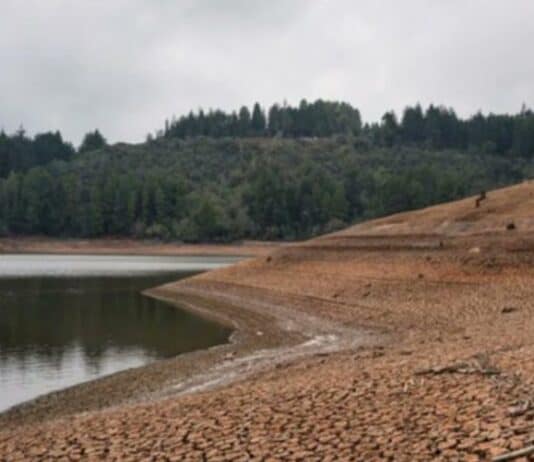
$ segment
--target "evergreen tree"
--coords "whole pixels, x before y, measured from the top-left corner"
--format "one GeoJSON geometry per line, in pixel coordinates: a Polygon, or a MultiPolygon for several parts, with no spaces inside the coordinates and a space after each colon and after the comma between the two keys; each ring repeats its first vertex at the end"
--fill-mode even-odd
{"type": "Polygon", "coordinates": [[[97,128],[94,132],[89,132],[85,135],[83,140],[78,150],[79,153],[82,153],[96,150],[101,149],[107,145],[105,138],[101,134],[97,128]]]}
{"type": "Polygon", "coordinates": [[[268,120],[269,135],[274,136],[279,134],[283,134],[283,129],[284,129],[282,117],[282,113],[278,104],[275,104],[269,109],[268,120]]]}
{"type": "Polygon", "coordinates": [[[220,215],[218,210],[213,203],[208,197],[202,198],[198,207],[193,216],[193,220],[196,226],[198,237],[202,240],[207,240],[215,238],[217,236],[219,229],[219,225],[220,215]]]}
{"type": "Polygon", "coordinates": [[[395,113],[392,111],[385,113],[382,118],[381,135],[382,141],[386,147],[390,147],[394,145],[397,139],[399,131],[399,127],[395,113]]]}
{"type": "Polygon", "coordinates": [[[264,134],[266,129],[266,119],[263,111],[258,103],[254,103],[251,121],[251,127],[252,133],[256,136],[260,136],[264,134]]]}
{"type": "Polygon", "coordinates": [[[239,118],[238,128],[238,132],[239,136],[249,136],[251,132],[252,127],[251,126],[251,117],[250,112],[246,106],[240,108],[238,119],[239,118]]]}
{"type": "Polygon", "coordinates": [[[50,132],[36,135],[33,141],[33,148],[35,153],[36,163],[38,165],[43,165],[55,160],[68,160],[73,156],[75,152],[72,145],[64,142],[59,131],[54,133],[50,132]]]}
{"type": "Polygon", "coordinates": [[[101,236],[105,231],[105,214],[103,204],[102,190],[100,186],[96,185],[92,190],[89,197],[89,206],[88,223],[83,227],[86,228],[85,234],[86,233],[91,236],[101,236]]]}
{"type": "Polygon", "coordinates": [[[344,221],[347,219],[349,206],[348,199],[347,201],[345,190],[343,183],[340,183],[335,185],[333,193],[331,197],[331,202],[328,207],[329,215],[334,218],[344,221]]]}
{"type": "Polygon", "coordinates": [[[421,107],[418,103],[415,107],[408,107],[404,110],[401,125],[402,140],[406,143],[419,143],[424,140],[425,132],[425,124],[423,112],[421,107]]]}
{"type": "Polygon", "coordinates": [[[51,230],[53,225],[52,218],[52,213],[53,207],[51,203],[52,193],[52,177],[45,169],[38,167],[29,171],[24,180],[22,192],[23,192],[22,199],[25,209],[24,230],[28,232],[32,231],[38,233],[48,234],[51,230]]]}

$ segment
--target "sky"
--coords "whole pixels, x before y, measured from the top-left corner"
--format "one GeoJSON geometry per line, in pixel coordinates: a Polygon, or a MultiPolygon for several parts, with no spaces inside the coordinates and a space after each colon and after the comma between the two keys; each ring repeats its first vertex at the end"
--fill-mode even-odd
{"type": "Polygon", "coordinates": [[[386,110],[394,109],[400,115],[406,105],[435,103],[453,107],[462,118],[477,112],[518,112],[523,104],[534,107],[534,62],[531,51],[534,40],[534,0],[521,0],[123,0],[2,0],[0,19],[0,128],[12,133],[22,124],[29,134],[59,129],[65,138],[78,145],[85,132],[98,128],[110,142],[139,142],[164,124],[164,120],[199,108],[232,110],[258,101],[265,106],[284,101],[295,105],[303,98],[312,101],[319,98],[346,101],[360,109],[364,121],[377,121],[386,110]]]}

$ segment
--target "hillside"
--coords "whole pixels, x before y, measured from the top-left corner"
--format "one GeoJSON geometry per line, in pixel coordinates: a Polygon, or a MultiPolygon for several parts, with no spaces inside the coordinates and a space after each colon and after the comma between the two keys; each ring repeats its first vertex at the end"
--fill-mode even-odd
{"type": "MultiPolygon", "coordinates": [[[[167,381],[164,394],[152,394],[150,403],[137,396],[136,404],[72,416],[75,410],[95,410],[106,401],[94,402],[98,384],[40,402],[31,410],[4,420],[6,429],[0,432],[0,450],[27,456],[72,453],[112,454],[120,458],[136,456],[160,440],[163,454],[182,459],[262,459],[268,456],[286,460],[352,459],[357,460],[454,460],[481,461],[518,451],[531,452],[534,384],[534,285],[534,235],[529,215],[534,205],[534,183],[528,182],[490,192],[477,208],[476,197],[362,223],[339,232],[276,250],[273,254],[158,288],[151,293],[232,321],[239,331],[234,344],[219,351],[219,363],[196,376],[167,381]],[[26,423],[37,422],[42,412],[59,420],[17,428],[17,419],[26,415],[26,423]]],[[[118,389],[132,388],[134,374],[106,382],[108,396],[118,389]]],[[[150,383],[144,374],[143,388],[150,383]]]]}
{"type": "Polygon", "coordinates": [[[131,237],[193,242],[226,242],[246,239],[265,240],[300,240],[341,229],[364,220],[441,203],[511,184],[533,176],[534,140],[534,113],[525,106],[516,114],[477,114],[461,119],[451,107],[431,104],[424,110],[419,104],[405,107],[400,118],[392,111],[385,112],[379,123],[362,121],[360,111],[348,102],[318,100],[311,102],[303,100],[296,106],[275,104],[267,109],[256,103],[251,108],[243,105],[238,111],[202,110],[165,121],[164,128],[148,135],[145,143],[134,145],[123,143],[109,145],[99,130],[87,132],[77,151],[56,132],[41,133],[29,138],[22,127],[10,136],[0,130],[0,236],[43,235],[51,237],[131,237]]]}
{"type": "Polygon", "coordinates": [[[355,236],[360,234],[387,235],[414,234],[442,234],[450,236],[497,233],[503,233],[509,224],[514,224],[514,228],[519,234],[534,232],[534,185],[530,180],[504,189],[492,191],[476,206],[478,196],[471,197],[447,204],[434,206],[411,212],[398,214],[381,219],[370,221],[363,224],[348,228],[337,234],[339,236],[355,236]]]}
{"type": "Polygon", "coordinates": [[[495,155],[483,151],[443,150],[413,146],[374,146],[355,136],[338,136],[327,138],[212,138],[202,137],[186,139],[161,138],[137,145],[119,144],[77,154],[67,161],[56,161],[0,179],[0,233],[8,236],[41,235],[56,237],[91,237],[114,236],[176,240],[188,242],[216,242],[249,239],[274,240],[299,240],[339,229],[366,219],[443,202],[522,180],[534,174],[531,160],[523,157],[495,155]]]}

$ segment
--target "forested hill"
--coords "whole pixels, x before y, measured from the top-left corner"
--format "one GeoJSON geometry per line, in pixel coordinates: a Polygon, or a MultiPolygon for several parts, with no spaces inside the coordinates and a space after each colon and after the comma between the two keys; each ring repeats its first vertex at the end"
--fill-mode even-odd
{"type": "Polygon", "coordinates": [[[263,239],[299,239],[340,228],[356,221],[453,199],[499,186],[516,182],[533,174],[531,159],[520,156],[501,155],[483,150],[436,149],[423,146],[388,146],[370,143],[359,135],[348,134],[321,138],[300,138],[273,136],[253,137],[181,137],[163,136],[139,145],[118,144],[75,154],[67,160],[56,160],[23,172],[13,172],[0,182],[0,233],[5,234],[43,234],[57,236],[92,236],[117,235],[197,241],[226,241],[246,238],[263,239]]]}
{"type": "Polygon", "coordinates": [[[386,112],[379,123],[362,123],[359,110],[346,103],[319,100],[312,103],[302,101],[298,106],[274,105],[265,111],[258,103],[230,113],[219,110],[193,113],[166,122],[164,127],[140,145],[117,144],[110,147],[98,130],[88,133],[77,150],[63,140],[59,132],[39,134],[30,139],[22,129],[10,136],[0,131],[0,234],[43,234],[57,236],[130,236],[197,241],[224,241],[242,239],[299,239],[334,230],[361,220],[449,200],[532,177],[534,153],[534,112],[524,107],[518,114],[476,114],[466,119],[458,118],[452,109],[431,105],[424,110],[418,105],[406,108],[400,118],[393,112],[386,112]]]}

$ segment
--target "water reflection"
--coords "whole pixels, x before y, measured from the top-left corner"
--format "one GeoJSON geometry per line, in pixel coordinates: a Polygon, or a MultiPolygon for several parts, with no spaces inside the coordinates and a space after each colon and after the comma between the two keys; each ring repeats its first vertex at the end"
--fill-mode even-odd
{"type": "Polygon", "coordinates": [[[141,365],[158,358],[163,358],[225,342],[229,334],[227,329],[169,305],[142,295],[142,290],[192,274],[177,270],[171,272],[125,276],[51,277],[0,277],[0,410],[43,393],[123,369],[141,365]]]}

